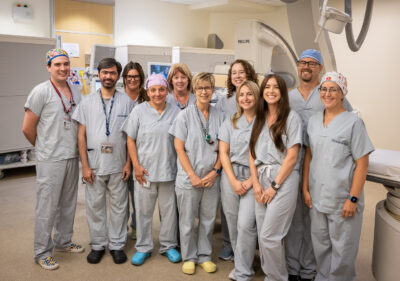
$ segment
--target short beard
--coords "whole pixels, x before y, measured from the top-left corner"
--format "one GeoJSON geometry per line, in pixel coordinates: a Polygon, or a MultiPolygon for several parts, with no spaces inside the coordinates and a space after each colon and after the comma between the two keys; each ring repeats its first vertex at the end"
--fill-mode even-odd
{"type": "Polygon", "coordinates": [[[301,78],[302,81],[308,83],[312,81],[312,77],[311,77],[307,79],[303,78],[301,78]]]}
{"type": "Polygon", "coordinates": [[[113,89],[115,87],[116,83],[117,82],[114,83],[110,86],[106,85],[106,83],[102,83],[102,87],[104,87],[106,89],[113,89]]]}

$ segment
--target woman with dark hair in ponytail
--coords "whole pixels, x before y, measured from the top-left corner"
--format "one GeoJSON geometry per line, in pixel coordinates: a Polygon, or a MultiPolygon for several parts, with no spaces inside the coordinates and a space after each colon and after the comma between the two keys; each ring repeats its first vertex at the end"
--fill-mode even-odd
{"type": "Polygon", "coordinates": [[[256,116],[251,134],[249,162],[253,185],[254,196],[257,202],[255,207],[256,219],[262,268],[266,276],[266,280],[275,281],[288,280],[288,276],[283,239],[288,232],[295,209],[299,182],[299,170],[300,162],[298,156],[299,147],[302,143],[302,124],[299,115],[290,109],[286,84],[280,76],[271,74],[264,78],[260,88],[260,101],[257,105],[256,116]]]}

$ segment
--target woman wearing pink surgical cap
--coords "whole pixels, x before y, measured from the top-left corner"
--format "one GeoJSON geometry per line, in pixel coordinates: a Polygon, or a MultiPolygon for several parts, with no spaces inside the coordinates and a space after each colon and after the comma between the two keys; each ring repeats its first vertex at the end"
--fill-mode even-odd
{"type": "Polygon", "coordinates": [[[352,281],[356,280],[355,265],[362,224],[362,216],[364,205],[363,187],[365,182],[369,160],[369,155],[374,149],[363,122],[355,113],[348,112],[343,105],[343,100],[348,91],[346,78],[340,73],[334,72],[327,72],[322,79],[319,87],[320,97],[325,109],[310,118],[308,125],[305,143],[307,147],[304,163],[303,178],[303,194],[305,203],[310,209],[312,241],[317,264],[317,274],[315,280],[320,281],[352,281]]]}
{"type": "Polygon", "coordinates": [[[130,262],[138,266],[143,264],[146,259],[150,257],[153,249],[152,221],[155,205],[158,198],[160,215],[162,219],[159,238],[160,244],[160,253],[168,258],[170,262],[176,263],[182,259],[177,249],[177,225],[176,202],[174,190],[177,167],[176,166],[176,153],[174,147],[174,138],[167,133],[179,111],[178,107],[166,102],[168,84],[162,74],[151,74],[145,84],[149,100],[135,106],[122,128],[127,135],[127,146],[133,164],[135,181],[134,188],[134,195],[136,211],[136,232],[137,236],[136,251],[130,262]]]}

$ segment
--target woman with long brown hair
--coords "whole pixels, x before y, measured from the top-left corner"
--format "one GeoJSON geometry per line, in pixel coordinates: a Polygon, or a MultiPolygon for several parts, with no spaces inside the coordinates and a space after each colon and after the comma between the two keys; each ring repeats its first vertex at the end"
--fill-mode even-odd
{"type": "Polygon", "coordinates": [[[260,101],[257,106],[256,117],[253,126],[250,142],[250,149],[249,162],[252,179],[254,196],[257,202],[255,207],[256,219],[262,268],[268,280],[289,280],[285,258],[285,250],[282,242],[288,231],[295,210],[299,181],[299,169],[300,163],[298,155],[299,147],[302,143],[302,124],[299,115],[290,109],[286,84],[280,76],[271,74],[264,78],[260,88],[260,101]]]}

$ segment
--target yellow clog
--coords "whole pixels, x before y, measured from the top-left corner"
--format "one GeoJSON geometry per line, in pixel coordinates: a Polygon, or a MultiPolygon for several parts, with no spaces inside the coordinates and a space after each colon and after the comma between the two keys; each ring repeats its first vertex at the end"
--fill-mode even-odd
{"type": "Polygon", "coordinates": [[[187,261],[189,262],[184,262],[182,266],[182,269],[183,273],[188,274],[190,275],[195,273],[195,263],[193,262],[187,261]]]}
{"type": "Polygon", "coordinates": [[[205,261],[207,262],[204,262],[200,264],[199,264],[206,272],[211,273],[215,272],[217,269],[216,264],[210,261],[205,261]]]}

